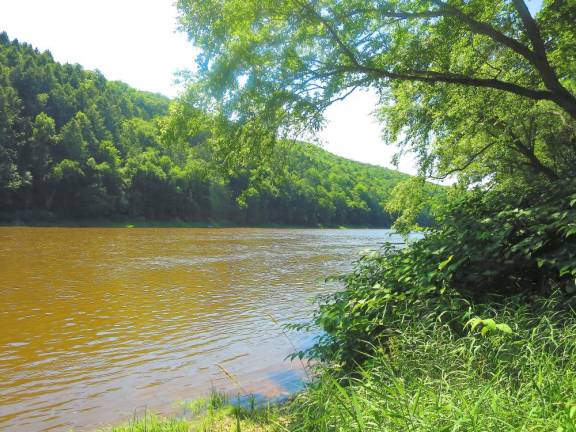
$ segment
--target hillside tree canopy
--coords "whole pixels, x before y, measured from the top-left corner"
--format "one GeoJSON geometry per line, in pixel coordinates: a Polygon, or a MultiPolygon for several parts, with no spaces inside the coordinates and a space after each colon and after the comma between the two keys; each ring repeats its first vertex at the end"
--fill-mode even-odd
{"type": "MultiPolygon", "coordinates": [[[[268,153],[269,158],[223,172],[221,160],[206,140],[213,118],[201,111],[159,95],[136,90],[121,82],[109,81],[98,71],[86,71],[79,65],[59,64],[49,52],[42,52],[1,32],[0,37],[0,222],[43,222],[87,220],[98,221],[182,221],[188,223],[250,225],[278,224],[316,226],[321,225],[354,225],[389,226],[394,220],[382,205],[396,184],[409,176],[392,170],[351,161],[331,154],[311,145],[281,143],[268,153]]],[[[422,223],[427,221],[426,213],[421,213],[422,223]]],[[[212,135],[212,143],[221,138],[212,135]]]]}

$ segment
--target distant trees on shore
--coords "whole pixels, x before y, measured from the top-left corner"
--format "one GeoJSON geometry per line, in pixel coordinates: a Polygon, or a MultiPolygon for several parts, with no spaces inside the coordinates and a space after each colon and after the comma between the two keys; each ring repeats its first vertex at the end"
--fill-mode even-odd
{"type": "Polygon", "coordinates": [[[382,207],[391,189],[407,176],[392,170],[353,162],[330,154],[314,146],[301,143],[282,143],[259,162],[222,170],[220,159],[201,136],[192,137],[181,130],[173,135],[174,111],[179,108],[164,96],[135,90],[122,82],[107,81],[100,72],[83,70],[82,66],[56,63],[49,52],[41,52],[29,45],[9,38],[6,33],[0,33],[0,219],[95,219],[118,218],[177,219],[189,221],[226,221],[239,224],[279,224],[320,225],[354,224],[389,226],[393,219],[382,207]]]}

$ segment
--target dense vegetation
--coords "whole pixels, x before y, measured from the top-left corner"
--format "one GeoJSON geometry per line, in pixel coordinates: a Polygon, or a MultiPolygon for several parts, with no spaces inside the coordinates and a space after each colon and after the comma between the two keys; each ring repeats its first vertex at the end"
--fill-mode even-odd
{"type": "Polygon", "coordinates": [[[326,332],[320,341],[309,352],[313,357],[338,363],[343,370],[350,371],[401,332],[406,319],[455,323],[455,333],[462,332],[469,310],[475,303],[499,303],[500,299],[513,296],[517,302],[531,304],[538,298],[554,295],[572,295],[576,290],[576,189],[572,180],[555,189],[526,190],[523,197],[504,197],[500,194],[474,192],[450,204],[441,218],[441,226],[422,239],[402,249],[389,245],[381,251],[363,257],[357,264],[354,272],[341,278],[347,288],[326,299],[319,308],[315,320],[326,332]],[[528,198],[541,197],[544,192],[550,196],[532,203],[528,198]]]}
{"type": "Polygon", "coordinates": [[[576,327],[574,310],[561,299],[537,300],[529,306],[522,306],[523,299],[513,298],[497,305],[469,304],[461,301],[458,320],[443,319],[438,305],[429,309],[429,314],[422,313],[430,304],[425,300],[413,311],[403,307],[385,321],[389,340],[361,366],[354,375],[342,378],[342,371],[335,365],[324,368],[316,382],[292,403],[289,428],[276,430],[311,431],[559,431],[576,431],[576,375],[572,366],[576,358],[576,327]]]}
{"type": "Polygon", "coordinates": [[[183,102],[171,102],[163,96],[135,90],[122,83],[108,81],[97,71],[85,71],[78,65],[62,65],[55,62],[49,52],[41,52],[2,33],[0,39],[0,220],[45,221],[72,220],[137,219],[176,220],[205,223],[319,225],[352,225],[390,226],[392,218],[382,207],[392,188],[406,176],[395,171],[350,161],[330,154],[312,145],[286,141],[272,151],[262,153],[258,164],[227,164],[224,156],[206,142],[210,118],[200,112],[188,109],[183,102]]]}

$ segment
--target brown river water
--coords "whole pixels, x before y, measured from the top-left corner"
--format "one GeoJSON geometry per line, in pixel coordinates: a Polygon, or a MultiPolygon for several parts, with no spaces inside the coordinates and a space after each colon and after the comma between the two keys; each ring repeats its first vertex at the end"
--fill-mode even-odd
{"type": "Polygon", "coordinates": [[[386,241],[401,241],[388,230],[343,230],[168,228],[36,228],[0,227],[0,432],[88,431],[123,421],[149,410],[169,414],[178,413],[174,401],[189,400],[206,394],[213,388],[234,392],[234,386],[217,365],[234,374],[244,390],[266,398],[282,397],[301,388],[304,374],[299,363],[286,361],[286,355],[311,343],[315,334],[289,333],[289,342],[280,325],[310,319],[315,296],[339,289],[336,283],[324,283],[324,277],[347,271],[363,249],[377,249],[386,241]]]}

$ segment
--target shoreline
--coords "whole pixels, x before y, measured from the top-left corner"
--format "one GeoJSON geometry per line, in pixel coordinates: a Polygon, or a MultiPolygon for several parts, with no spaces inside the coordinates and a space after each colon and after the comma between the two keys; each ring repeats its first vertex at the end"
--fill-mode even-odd
{"type": "Polygon", "coordinates": [[[232,228],[275,229],[384,229],[391,230],[390,226],[365,225],[361,224],[357,225],[318,225],[314,226],[308,225],[272,224],[236,224],[231,222],[225,221],[192,222],[177,220],[128,220],[60,220],[52,221],[42,220],[24,221],[20,220],[10,221],[0,221],[0,227],[22,227],[45,228],[232,228]]]}
{"type": "MultiPolygon", "coordinates": [[[[235,421],[234,413],[241,410],[244,420],[254,420],[265,410],[276,417],[279,410],[289,407],[292,400],[305,391],[309,382],[310,364],[303,365],[296,361],[290,361],[283,367],[269,367],[250,373],[245,376],[237,376],[227,371],[222,370],[222,382],[218,385],[202,387],[200,391],[193,395],[175,392],[173,399],[161,402],[154,406],[137,406],[130,415],[109,418],[87,432],[109,432],[124,431],[125,426],[129,428],[141,422],[177,424],[185,425],[190,428],[205,423],[217,423],[219,427],[235,421]],[[298,374],[297,380],[292,382],[275,381],[265,376],[270,372],[277,373],[280,377],[286,370],[298,374]]],[[[261,431],[252,427],[247,431],[261,431]]],[[[140,429],[127,429],[131,431],[140,429]]]]}

